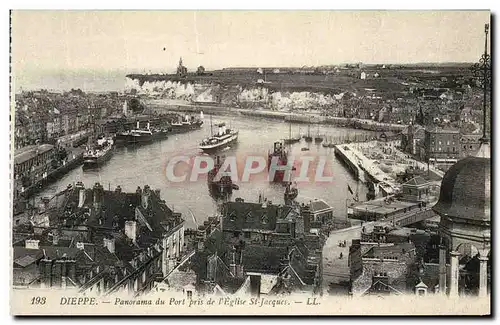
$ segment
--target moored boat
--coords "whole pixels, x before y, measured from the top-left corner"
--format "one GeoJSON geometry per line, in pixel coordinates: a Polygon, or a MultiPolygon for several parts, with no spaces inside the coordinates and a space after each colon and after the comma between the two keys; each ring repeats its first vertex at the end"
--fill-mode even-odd
{"type": "Polygon", "coordinates": [[[114,145],[114,141],[110,138],[102,138],[97,140],[97,144],[93,146],[89,146],[83,155],[83,168],[94,168],[99,167],[112,156],[114,145]]]}

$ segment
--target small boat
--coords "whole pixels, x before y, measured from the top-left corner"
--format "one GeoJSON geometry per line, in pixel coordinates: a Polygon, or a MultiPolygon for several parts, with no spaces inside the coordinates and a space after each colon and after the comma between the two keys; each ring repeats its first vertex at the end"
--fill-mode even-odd
{"type": "Polygon", "coordinates": [[[294,186],[295,187],[291,187],[290,184],[292,183],[288,182],[285,189],[284,198],[285,202],[290,201],[292,201],[297,198],[298,194],[298,189],[294,186]]]}
{"type": "Polygon", "coordinates": [[[301,150],[302,151],[309,151],[310,149],[306,147],[302,147],[301,150]]]}
{"type": "Polygon", "coordinates": [[[285,139],[283,140],[284,144],[291,144],[300,142],[301,138],[300,137],[297,137],[293,138],[285,139]]]}

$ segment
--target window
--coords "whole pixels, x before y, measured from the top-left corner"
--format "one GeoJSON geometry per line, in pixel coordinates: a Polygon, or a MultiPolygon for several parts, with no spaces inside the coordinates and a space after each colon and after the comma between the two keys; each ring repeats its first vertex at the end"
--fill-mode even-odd
{"type": "Polygon", "coordinates": [[[192,292],[193,291],[189,290],[185,293],[187,293],[187,297],[188,299],[192,299],[192,292]]]}
{"type": "Polygon", "coordinates": [[[244,237],[248,239],[251,238],[251,233],[249,232],[245,232],[244,235],[244,237]]]}
{"type": "Polygon", "coordinates": [[[447,145],[450,145],[450,141],[447,141],[447,145]]]}
{"type": "Polygon", "coordinates": [[[439,145],[443,144],[441,143],[443,142],[439,141],[439,145]]]}

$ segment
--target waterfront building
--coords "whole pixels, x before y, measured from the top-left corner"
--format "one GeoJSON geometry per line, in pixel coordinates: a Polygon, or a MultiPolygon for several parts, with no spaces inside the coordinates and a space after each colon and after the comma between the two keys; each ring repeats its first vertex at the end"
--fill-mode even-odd
{"type": "Polygon", "coordinates": [[[15,258],[14,277],[16,286],[31,288],[45,287],[58,288],[74,287],[83,292],[111,293],[120,290],[126,290],[134,294],[139,294],[150,290],[170,272],[182,257],[185,251],[184,238],[184,221],[180,213],[173,212],[161,198],[159,190],[152,190],[146,185],[143,189],[138,188],[135,193],[124,193],[119,186],[113,191],[105,190],[98,182],[91,188],[85,188],[82,183],[69,187],[56,199],[57,203],[50,207],[47,201],[45,208],[32,218],[32,223],[14,228],[14,254],[15,258]]]}

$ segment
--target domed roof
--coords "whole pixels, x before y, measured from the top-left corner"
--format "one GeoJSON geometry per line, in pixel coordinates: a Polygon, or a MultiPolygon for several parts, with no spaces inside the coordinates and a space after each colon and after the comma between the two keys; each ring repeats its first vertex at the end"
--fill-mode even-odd
{"type": "Polygon", "coordinates": [[[491,159],[482,157],[468,157],[459,161],[446,172],[442,181],[441,186],[439,201],[432,209],[440,215],[446,215],[452,218],[470,219],[479,221],[482,220],[490,221],[491,188],[490,184],[491,176],[491,159]]]}

